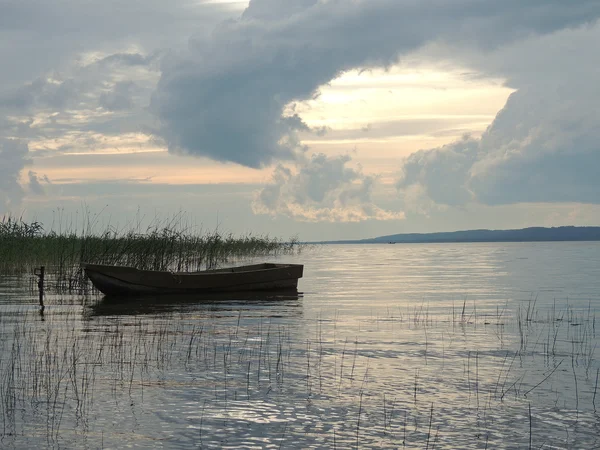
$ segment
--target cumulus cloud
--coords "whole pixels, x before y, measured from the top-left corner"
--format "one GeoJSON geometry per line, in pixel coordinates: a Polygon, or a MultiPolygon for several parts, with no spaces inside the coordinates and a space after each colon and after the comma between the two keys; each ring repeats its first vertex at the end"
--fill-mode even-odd
{"type": "Polygon", "coordinates": [[[364,175],[360,170],[347,166],[351,159],[348,155],[330,157],[319,153],[297,165],[294,171],[281,165],[276,166],[272,181],[256,194],[253,204],[254,213],[276,216],[281,215],[302,221],[313,222],[358,222],[370,219],[383,220],[399,220],[404,218],[403,214],[384,210],[375,205],[371,199],[372,188],[376,180],[371,176],[364,175]]]}
{"type": "Polygon", "coordinates": [[[240,19],[223,23],[210,34],[192,38],[188,53],[174,58],[165,67],[151,106],[162,122],[161,132],[171,151],[204,156],[254,167],[270,164],[274,160],[290,158],[295,154],[296,134],[303,125],[296,120],[289,121],[284,113],[291,102],[306,100],[318,95],[318,88],[347,70],[358,67],[389,66],[401,56],[430,42],[441,40],[466,46],[491,48],[534,33],[544,33],[594,20],[600,15],[600,2],[587,0],[568,3],[542,0],[524,2],[519,0],[504,1],[442,0],[417,1],[380,0],[332,1],[303,0],[252,0],[240,19]]]}
{"type": "Polygon", "coordinates": [[[597,169],[600,165],[600,112],[597,106],[600,102],[600,91],[597,87],[600,64],[597,59],[585,58],[593,52],[600,34],[600,25],[573,30],[565,31],[551,36],[531,39],[519,46],[504,48],[484,59],[471,57],[470,62],[506,76],[509,84],[517,88],[493,122],[479,139],[466,138],[439,148],[419,151],[405,159],[397,185],[402,196],[412,205],[413,192],[421,192],[421,204],[459,206],[472,202],[494,205],[527,202],[563,202],[600,203],[600,179],[597,169]],[[526,53],[538,63],[536,71],[526,61],[526,53]],[[565,66],[562,61],[572,62],[565,66]]]}

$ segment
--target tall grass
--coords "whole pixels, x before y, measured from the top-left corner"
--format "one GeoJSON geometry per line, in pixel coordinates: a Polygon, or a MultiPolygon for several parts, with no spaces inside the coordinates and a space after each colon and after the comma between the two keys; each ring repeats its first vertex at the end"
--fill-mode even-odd
{"type": "Polygon", "coordinates": [[[108,226],[105,230],[97,232],[89,221],[79,230],[45,230],[43,224],[34,221],[28,222],[12,217],[4,217],[0,222],[0,274],[29,272],[35,267],[44,265],[64,288],[72,288],[82,280],[81,263],[98,263],[130,266],[150,270],[192,271],[213,268],[228,262],[246,259],[293,253],[300,249],[296,237],[286,241],[264,235],[244,235],[222,234],[219,230],[204,231],[186,223],[179,216],[166,221],[155,221],[144,229],[139,226],[123,230],[108,226]]]}

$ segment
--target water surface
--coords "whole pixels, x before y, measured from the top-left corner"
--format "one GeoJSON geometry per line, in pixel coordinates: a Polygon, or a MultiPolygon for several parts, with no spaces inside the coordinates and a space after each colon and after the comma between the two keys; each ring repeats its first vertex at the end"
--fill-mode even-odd
{"type": "Polygon", "coordinates": [[[305,263],[305,275],[299,286],[302,295],[250,300],[234,298],[220,301],[167,298],[114,305],[98,296],[47,295],[45,315],[40,315],[29,275],[0,278],[0,446],[10,448],[56,447],[71,448],[374,448],[528,448],[593,448],[599,446],[598,341],[594,320],[600,307],[600,243],[572,243],[345,245],[316,247],[279,261],[305,263]]]}

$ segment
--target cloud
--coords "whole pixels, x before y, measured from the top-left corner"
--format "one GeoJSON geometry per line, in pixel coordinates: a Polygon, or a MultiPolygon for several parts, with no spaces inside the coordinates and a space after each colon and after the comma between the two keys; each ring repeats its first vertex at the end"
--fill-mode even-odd
{"type": "Polygon", "coordinates": [[[473,200],[473,195],[468,184],[469,171],[479,152],[479,141],[467,135],[460,141],[436,149],[419,151],[412,154],[405,160],[397,185],[398,189],[405,190],[410,189],[410,197],[413,203],[418,199],[422,200],[424,193],[435,203],[453,206],[461,205],[473,200]],[[418,190],[416,186],[421,186],[418,190]]]}
{"type": "Polygon", "coordinates": [[[56,2],[41,0],[2,0],[0,21],[0,137],[27,139],[32,149],[51,144],[53,139],[65,140],[71,132],[87,132],[90,138],[97,133],[144,132],[149,135],[153,119],[145,109],[157,82],[160,60],[173,48],[183,46],[193,31],[228,17],[232,14],[230,6],[201,0],[193,3],[186,0],[175,0],[168,2],[161,0],[93,0],[83,3],[77,0],[63,0],[56,2]]]}
{"type": "Polygon", "coordinates": [[[138,147],[155,145],[151,143],[153,117],[146,110],[150,96],[158,78],[157,53],[145,55],[138,53],[117,53],[109,55],[99,55],[84,62],[75,61],[61,73],[55,72],[41,75],[16,89],[0,91],[0,115],[5,116],[0,121],[0,137],[26,139],[35,157],[43,157],[51,153],[70,151],[87,152],[106,147],[117,147],[122,144],[123,137],[138,135],[138,147]]]}
{"type": "Polygon", "coordinates": [[[106,92],[102,93],[99,98],[99,102],[100,106],[110,111],[130,110],[134,105],[133,98],[133,92],[136,86],[134,82],[130,81],[121,81],[123,82],[118,82],[110,89],[106,92]]]}
{"type": "Polygon", "coordinates": [[[12,211],[19,206],[24,195],[24,191],[19,181],[20,172],[30,163],[28,156],[28,147],[26,143],[21,140],[0,138],[0,213],[6,213],[12,211]]]}
{"type": "MultiPolygon", "coordinates": [[[[438,58],[463,65],[477,74],[505,77],[508,85],[518,90],[481,140],[468,138],[439,149],[424,151],[407,160],[399,187],[418,211],[477,202],[496,205],[519,201],[592,201],[598,191],[592,168],[596,167],[597,79],[599,74],[595,56],[599,26],[580,26],[595,23],[600,13],[598,0],[565,1],[477,0],[252,0],[239,19],[219,21],[234,15],[223,7],[184,0],[103,0],[81,1],[4,0],[0,20],[0,62],[7,62],[0,73],[0,139],[9,146],[0,153],[2,205],[16,204],[24,192],[18,181],[29,159],[26,144],[41,158],[43,151],[73,150],[78,152],[115,144],[117,135],[153,134],[174,153],[206,157],[256,168],[291,159],[298,165],[292,170],[278,167],[274,180],[262,191],[255,210],[317,221],[400,217],[374,206],[370,194],[375,180],[348,166],[350,161],[327,158],[322,161],[307,160],[300,137],[309,132],[321,136],[327,129],[310,129],[296,113],[293,104],[319,96],[319,87],[353,68],[388,67],[412,52],[421,52],[428,46],[439,48],[438,58]],[[159,126],[147,109],[152,94],[151,111],[157,116],[159,126]],[[187,51],[178,50],[192,34],[187,51]],[[26,145],[16,151],[16,142],[26,145]]],[[[389,126],[401,134],[415,128],[428,129],[429,124],[374,124],[368,133],[353,131],[351,138],[387,135],[389,126]]],[[[28,184],[32,193],[45,185],[34,172],[28,184]]]]}
{"type": "MultiPolygon", "coordinates": [[[[488,204],[527,202],[572,202],[599,203],[600,181],[597,169],[600,165],[600,116],[596,106],[589,105],[589,93],[596,89],[596,80],[591,83],[574,78],[567,84],[551,86],[556,89],[533,87],[523,88],[513,95],[481,140],[481,155],[470,168],[471,184],[479,200],[488,204]]],[[[600,101],[600,95],[595,94],[596,101],[600,101]]]]}
{"type": "Polygon", "coordinates": [[[172,152],[199,155],[254,167],[267,165],[276,160],[291,159],[296,153],[298,122],[286,119],[286,106],[295,101],[303,101],[318,95],[318,88],[351,68],[390,66],[402,55],[415,50],[429,42],[443,41],[466,47],[491,48],[537,33],[545,33],[591,21],[600,16],[600,2],[588,0],[566,3],[557,1],[509,1],[439,0],[424,1],[372,0],[342,1],[252,0],[240,19],[227,21],[216,28],[212,34],[192,38],[188,53],[175,57],[163,67],[162,76],[152,101],[152,107],[162,123],[160,132],[172,152]]]}
{"type": "Polygon", "coordinates": [[[142,54],[163,48],[174,48],[181,45],[197,30],[231,15],[231,6],[203,1],[191,2],[187,0],[94,0],[83,2],[76,0],[49,1],[45,0],[2,0],[0,20],[0,60],[3,68],[0,78],[1,86],[13,87],[44,73],[61,70],[66,66],[70,66],[75,58],[85,58],[95,51],[105,54],[123,53],[125,49],[137,48],[142,54]]]}
{"type": "Polygon", "coordinates": [[[145,110],[158,78],[159,61],[167,52],[162,48],[181,45],[197,28],[230,15],[222,5],[203,5],[201,0],[193,5],[186,0],[167,2],[160,0],[92,0],[84,4],[77,0],[50,2],[43,0],[0,0],[0,182],[0,210],[7,211],[19,208],[25,192],[41,194],[46,186],[45,176],[34,172],[22,173],[33,157],[43,157],[44,153],[69,149],[79,151],[93,150],[97,143],[103,143],[107,137],[128,133],[149,133],[153,119],[145,110]]]}
{"type": "Polygon", "coordinates": [[[62,80],[53,78],[49,76],[43,76],[25,84],[19,88],[15,90],[3,93],[0,97],[0,108],[4,109],[8,109],[14,112],[28,113],[38,108],[47,108],[54,111],[76,106],[80,93],[85,92],[85,83],[72,79],[66,79],[62,80]]]}
{"type": "Polygon", "coordinates": [[[397,185],[401,195],[412,204],[413,195],[408,193],[421,192],[421,204],[459,206],[472,202],[494,205],[534,202],[566,202],[594,204],[600,203],[600,179],[597,168],[600,164],[600,112],[597,106],[600,102],[600,92],[597,87],[600,64],[597,59],[586,57],[593,52],[600,34],[600,25],[564,31],[551,36],[532,38],[521,45],[501,49],[485,58],[471,55],[469,61],[481,68],[502,73],[507,77],[508,83],[517,88],[480,139],[466,138],[439,148],[420,151],[406,158],[397,185]],[[539,64],[536,71],[526,62],[528,54],[539,64]]]}
{"type": "Polygon", "coordinates": [[[138,86],[133,80],[139,80],[142,85],[146,82],[149,93],[154,87],[156,78],[152,73],[158,70],[157,60],[160,56],[156,54],[143,55],[138,53],[117,53],[97,58],[85,62],[74,61],[60,72],[52,71],[39,76],[31,81],[25,82],[17,88],[0,91],[0,109],[16,115],[34,115],[39,112],[67,112],[71,110],[92,110],[100,106],[112,110],[116,103],[117,109],[130,109],[134,106],[133,95],[138,94],[142,86],[138,86]],[[126,71],[133,66],[137,67],[136,71],[126,71]]]}
{"type": "Polygon", "coordinates": [[[46,175],[40,176],[35,172],[30,170],[28,173],[28,188],[30,192],[36,195],[45,195],[46,191],[43,184],[50,185],[51,183],[49,179],[46,175]]]}
{"type": "Polygon", "coordinates": [[[375,181],[374,177],[365,175],[358,169],[347,167],[352,158],[346,155],[331,157],[321,154],[317,154],[299,164],[294,171],[281,165],[276,166],[272,181],[256,194],[253,204],[253,211],[257,214],[267,214],[273,216],[286,216],[300,221],[313,222],[359,222],[371,219],[380,220],[400,220],[404,218],[403,214],[384,210],[375,205],[370,198],[375,181]]]}

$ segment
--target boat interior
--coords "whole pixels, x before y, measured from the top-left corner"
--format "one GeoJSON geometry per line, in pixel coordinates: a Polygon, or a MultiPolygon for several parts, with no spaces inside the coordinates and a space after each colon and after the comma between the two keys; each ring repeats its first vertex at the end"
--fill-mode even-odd
{"type": "MultiPolygon", "coordinates": [[[[275,268],[289,266],[286,264],[264,263],[259,264],[249,265],[228,268],[214,269],[196,272],[194,273],[228,273],[243,272],[260,270],[271,269],[275,268]]],[[[181,274],[186,273],[185,271],[181,274]]]]}

